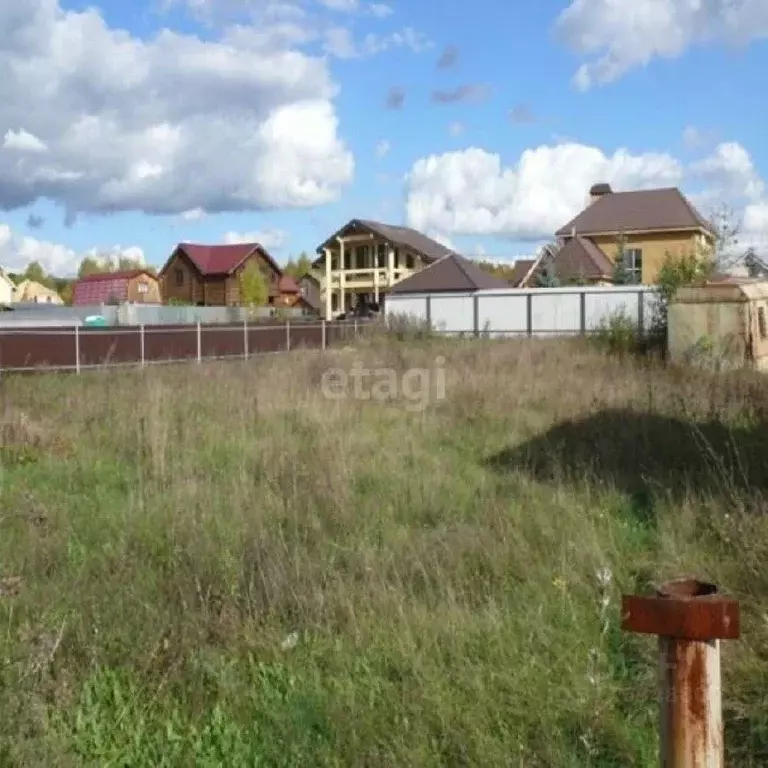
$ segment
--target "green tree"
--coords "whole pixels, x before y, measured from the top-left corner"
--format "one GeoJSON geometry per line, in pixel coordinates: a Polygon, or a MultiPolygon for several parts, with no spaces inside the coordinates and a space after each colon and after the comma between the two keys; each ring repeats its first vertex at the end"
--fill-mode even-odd
{"type": "Polygon", "coordinates": [[[93,256],[86,256],[81,262],[78,269],[78,277],[83,278],[95,274],[100,274],[108,271],[108,263],[93,256]]]}
{"type": "Polygon", "coordinates": [[[27,266],[23,274],[23,279],[27,279],[44,285],[48,285],[49,279],[42,265],[37,261],[32,261],[27,266]]]}
{"type": "Polygon", "coordinates": [[[652,336],[662,344],[666,344],[668,323],[668,312],[669,306],[680,287],[708,277],[715,271],[716,264],[708,254],[694,252],[682,257],[673,257],[668,251],[657,276],[658,292],[658,299],[654,306],[654,315],[652,323],[652,336]]]}
{"type": "Polygon", "coordinates": [[[634,277],[627,264],[627,255],[626,250],[627,240],[626,235],[622,234],[617,237],[616,248],[612,278],[613,285],[627,285],[635,283],[634,277]]]}
{"type": "Polygon", "coordinates": [[[257,307],[265,305],[268,299],[268,287],[259,267],[255,260],[251,260],[246,265],[242,271],[239,278],[240,301],[241,305],[251,307],[257,307]]]}
{"type": "Polygon", "coordinates": [[[551,260],[547,260],[541,269],[536,275],[535,280],[535,286],[541,288],[551,288],[560,287],[560,281],[556,273],[555,263],[551,260]]]}
{"type": "Polygon", "coordinates": [[[72,305],[73,299],[73,284],[74,283],[67,281],[57,290],[62,299],[65,305],[72,305]]]}
{"type": "Polygon", "coordinates": [[[284,268],[284,273],[296,279],[300,278],[310,272],[311,270],[312,261],[306,252],[302,252],[296,260],[289,259],[284,268]]]}

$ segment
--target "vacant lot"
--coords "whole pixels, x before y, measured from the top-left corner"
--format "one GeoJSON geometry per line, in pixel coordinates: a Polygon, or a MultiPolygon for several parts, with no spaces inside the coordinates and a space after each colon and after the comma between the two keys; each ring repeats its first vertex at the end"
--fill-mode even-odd
{"type": "Polygon", "coordinates": [[[607,358],[574,342],[423,342],[328,353],[300,352],[248,362],[3,380],[3,476],[0,515],[0,766],[44,766],[654,766],[657,740],[655,642],[619,631],[619,594],[647,590],[660,580],[690,573],[713,580],[743,601],[743,640],[722,645],[728,766],[765,766],[768,753],[768,383],[754,376],[711,377],[607,358]],[[326,400],[320,391],[323,370],[363,360],[373,367],[430,367],[439,354],[446,358],[445,397],[416,412],[400,401],[326,400]]]}

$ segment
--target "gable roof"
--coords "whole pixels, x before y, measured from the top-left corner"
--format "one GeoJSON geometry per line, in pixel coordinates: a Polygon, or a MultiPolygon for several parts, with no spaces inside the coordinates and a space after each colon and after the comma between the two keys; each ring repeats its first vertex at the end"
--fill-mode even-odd
{"type": "Polygon", "coordinates": [[[169,259],[160,271],[161,276],[166,271],[177,252],[183,252],[203,277],[231,275],[235,271],[255,252],[259,253],[279,275],[284,274],[272,256],[258,243],[248,243],[208,245],[183,242],[177,245],[169,259]]]}
{"type": "Polygon", "coordinates": [[[712,232],[711,225],[676,187],[666,188],[607,193],[595,200],[580,213],[555,233],[557,237],[570,237],[575,229],[575,234],[586,235],[632,231],[688,229],[703,229],[712,232]]]}
{"type": "Polygon", "coordinates": [[[147,269],[135,269],[133,270],[123,270],[111,272],[105,272],[95,273],[78,278],[77,283],[123,280],[128,281],[141,275],[146,275],[152,279],[156,279],[155,275],[147,269]]]}
{"type": "Polygon", "coordinates": [[[14,302],[25,301],[32,301],[40,297],[45,297],[51,300],[54,300],[59,303],[64,303],[58,292],[36,281],[24,279],[15,287],[14,298],[14,302]]]}
{"type": "Polygon", "coordinates": [[[72,301],[73,305],[79,305],[98,304],[113,300],[125,301],[128,297],[128,290],[130,281],[135,278],[144,275],[156,281],[155,275],[144,269],[136,269],[102,273],[97,273],[85,276],[79,279],[74,283],[72,301]]]}
{"type": "Polygon", "coordinates": [[[605,278],[610,279],[614,269],[613,264],[603,251],[590,239],[582,236],[577,236],[568,240],[556,253],[553,260],[556,275],[560,280],[577,279],[581,277],[595,279],[605,278]]]}
{"type": "Polygon", "coordinates": [[[514,287],[520,287],[526,280],[539,260],[535,258],[533,259],[519,259],[515,261],[509,280],[510,285],[514,287]]]}
{"type": "Polygon", "coordinates": [[[391,289],[390,293],[395,294],[474,291],[484,289],[510,288],[508,282],[495,277],[465,258],[454,253],[450,253],[442,258],[398,283],[391,289]]]}
{"type": "Polygon", "coordinates": [[[418,231],[404,226],[386,224],[372,220],[358,219],[353,219],[319,245],[315,251],[322,256],[314,262],[313,266],[322,262],[323,258],[323,250],[333,244],[336,238],[356,233],[377,235],[393,244],[409,248],[416,252],[428,263],[433,262],[451,253],[451,249],[430,238],[418,231]]]}
{"type": "Polygon", "coordinates": [[[768,271],[768,262],[756,254],[754,248],[749,248],[746,252],[742,254],[728,263],[727,267],[731,269],[742,263],[749,265],[754,265],[764,270],[768,271]]]}

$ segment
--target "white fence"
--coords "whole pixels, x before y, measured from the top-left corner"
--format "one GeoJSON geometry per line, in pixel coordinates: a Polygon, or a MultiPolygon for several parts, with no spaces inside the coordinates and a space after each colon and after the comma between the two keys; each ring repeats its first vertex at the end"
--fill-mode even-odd
{"type": "Polygon", "coordinates": [[[585,334],[598,330],[603,322],[616,313],[623,313],[632,320],[641,332],[651,326],[658,295],[654,288],[645,286],[577,287],[495,290],[479,291],[470,293],[394,295],[387,296],[385,308],[387,316],[406,315],[416,320],[429,323],[436,331],[448,334],[487,334],[493,336],[547,336],[585,334]]]}

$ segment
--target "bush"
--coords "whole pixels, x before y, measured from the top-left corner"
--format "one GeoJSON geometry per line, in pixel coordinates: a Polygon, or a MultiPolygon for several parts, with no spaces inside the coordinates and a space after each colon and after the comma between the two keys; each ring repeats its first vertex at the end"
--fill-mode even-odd
{"type": "Polygon", "coordinates": [[[636,353],[640,349],[638,329],[635,322],[628,316],[624,310],[620,309],[603,318],[594,338],[600,348],[609,354],[623,356],[636,353]]]}
{"type": "Polygon", "coordinates": [[[667,345],[668,313],[669,305],[680,287],[708,277],[712,274],[714,267],[714,262],[705,256],[694,253],[682,257],[674,258],[668,253],[657,277],[659,295],[659,299],[655,306],[650,335],[655,342],[665,349],[667,345]]]}

